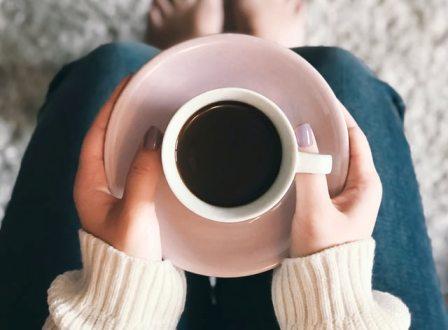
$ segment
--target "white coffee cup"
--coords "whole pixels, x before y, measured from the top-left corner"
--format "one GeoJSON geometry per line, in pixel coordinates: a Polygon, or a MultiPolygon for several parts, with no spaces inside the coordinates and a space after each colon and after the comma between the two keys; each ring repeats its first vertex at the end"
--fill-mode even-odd
{"type": "Polygon", "coordinates": [[[256,218],[268,211],[282,199],[292,184],[296,173],[304,173],[327,174],[331,172],[332,164],[332,157],[327,155],[307,153],[299,151],[294,130],[285,114],[275,103],[262,95],[253,91],[241,88],[230,87],[217,89],[205,92],[193,98],[184,104],[174,115],[168,125],[164,135],[161,152],[163,169],[167,182],[174,194],[182,204],[195,213],[205,218],[216,221],[232,223],[256,218]],[[233,207],[224,207],[208,204],[194,195],[184,183],[178,170],[176,162],[176,147],[179,134],[184,125],[193,114],[207,105],[221,101],[238,101],[251,105],[264,113],[272,122],[276,128],[279,135],[282,147],[282,157],[279,172],[273,184],[264,194],[255,200],[245,205],[233,207]]]}

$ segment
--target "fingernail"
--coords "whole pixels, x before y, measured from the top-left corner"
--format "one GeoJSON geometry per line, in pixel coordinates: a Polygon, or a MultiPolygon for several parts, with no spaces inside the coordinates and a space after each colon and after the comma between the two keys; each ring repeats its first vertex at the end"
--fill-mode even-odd
{"type": "Polygon", "coordinates": [[[311,127],[308,123],[304,123],[297,127],[295,131],[296,136],[299,147],[308,147],[314,144],[314,135],[313,131],[311,127]]]}
{"type": "Polygon", "coordinates": [[[155,126],[151,126],[146,133],[144,137],[144,148],[148,150],[155,150],[159,148],[161,144],[162,140],[162,134],[160,130],[155,126]]]}

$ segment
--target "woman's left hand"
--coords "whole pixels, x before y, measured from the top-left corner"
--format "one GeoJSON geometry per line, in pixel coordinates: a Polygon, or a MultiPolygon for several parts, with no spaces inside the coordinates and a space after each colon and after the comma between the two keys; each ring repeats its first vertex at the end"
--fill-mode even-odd
{"type": "Polygon", "coordinates": [[[107,184],[104,166],[104,147],[105,135],[109,118],[115,103],[129,79],[124,79],[115,90],[111,97],[102,108],[87,134],[83,143],[74,188],[74,198],[79,217],[84,230],[106,242],[117,249],[131,256],[149,260],[162,260],[159,228],[155,213],[153,202],[157,183],[161,175],[160,146],[162,134],[156,127],[152,126],[147,133],[141,147],[134,160],[127,177],[124,195],[122,199],[115,198],[110,192],[107,184]]]}

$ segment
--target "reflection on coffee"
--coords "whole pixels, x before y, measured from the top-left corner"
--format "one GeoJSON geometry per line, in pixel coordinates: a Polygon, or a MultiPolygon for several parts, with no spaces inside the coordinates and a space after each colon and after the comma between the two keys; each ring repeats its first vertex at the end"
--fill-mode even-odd
{"type": "Polygon", "coordinates": [[[176,149],[176,159],[178,170],[185,184],[193,194],[203,201],[216,206],[229,207],[239,206],[252,202],[265,193],[272,185],[278,175],[282,156],[282,148],[279,135],[274,125],[264,113],[250,105],[241,102],[229,101],[223,101],[211,104],[199,110],[185,123],[178,137],[176,149]]]}

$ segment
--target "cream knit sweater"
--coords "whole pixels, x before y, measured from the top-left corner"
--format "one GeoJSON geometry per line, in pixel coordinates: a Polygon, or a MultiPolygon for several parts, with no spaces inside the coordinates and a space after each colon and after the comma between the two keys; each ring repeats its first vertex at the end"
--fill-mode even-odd
{"type": "MultiPolygon", "coordinates": [[[[184,307],[186,292],[186,283],[183,271],[173,266],[169,261],[149,262],[130,257],[108,245],[99,239],[81,230],[79,234],[83,259],[83,269],[64,273],[55,279],[48,291],[49,316],[43,329],[175,329],[184,307]]],[[[344,244],[304,258],[287,259],[274,272],[272,284],[272,297],[278,321],[282,329],[408,329],[410,325],[410,315],[405,305],[397,298],[389,294],[371,290],[371,279],[375,244],[373,239],[344,244]]]]}

